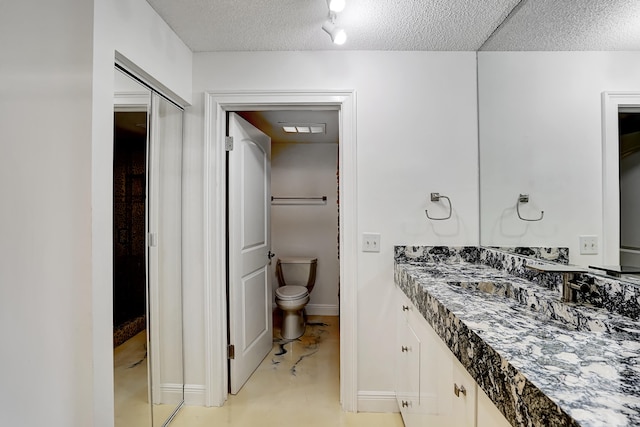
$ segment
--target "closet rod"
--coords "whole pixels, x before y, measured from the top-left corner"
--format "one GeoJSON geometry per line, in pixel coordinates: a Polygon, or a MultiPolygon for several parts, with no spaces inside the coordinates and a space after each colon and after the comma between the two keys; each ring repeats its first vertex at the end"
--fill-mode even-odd
{"type": "Polygon", "coordinates": [[[276,197],[272,196],[271,199],[272,201],[279,200],[320,200],[325,201],[327,200],[327,196],[315,197],[276,197]]]}
{"type": "Polygon", "coordinates": [[[271,199],[272,205],[323,205],[327,203],[327,196],[315,197],[276,197],[272,196],[271,199]]]}

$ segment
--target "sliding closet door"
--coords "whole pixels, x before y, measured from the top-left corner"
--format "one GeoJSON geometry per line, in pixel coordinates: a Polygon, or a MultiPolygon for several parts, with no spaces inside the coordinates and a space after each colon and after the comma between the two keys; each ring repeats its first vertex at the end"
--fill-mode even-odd
{"type": "Polygon", "coordinates": [[[151,106],[151,90],[116,69],[114,76],[114,152],[113,175],[113,287],[114,395],[114,427],[151,427],[150,393],[148,369],[147,320],[147,256],[146,235],[148,227],[147,220],[147,181],[148,119],[151,106]]]}
{"type": "Polygon", "coordinates": [[[182,154],[183,110],[155,93],[152,96],[149,168],[149,208],[148,212],[149,228],[148,238],[149,242],[149,337],[153,426],[158,427],[163,425],[182,404],[184,400],[182,305],[182,154]]]}

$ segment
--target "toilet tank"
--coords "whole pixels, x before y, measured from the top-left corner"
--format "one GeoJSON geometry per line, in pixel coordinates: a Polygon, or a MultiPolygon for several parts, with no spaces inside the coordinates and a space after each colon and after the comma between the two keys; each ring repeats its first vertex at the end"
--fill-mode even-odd
{"type": "Polygon", "coordinates": [[[309,257],[283,257],[278,260],[281,272],[281,277],[278,275],[279,286],[283,286],[287,285],[292,286],[304,286],[310,288],[312,288],[315,282],[316,267],[317,263],[317,258],[309,257]]]}

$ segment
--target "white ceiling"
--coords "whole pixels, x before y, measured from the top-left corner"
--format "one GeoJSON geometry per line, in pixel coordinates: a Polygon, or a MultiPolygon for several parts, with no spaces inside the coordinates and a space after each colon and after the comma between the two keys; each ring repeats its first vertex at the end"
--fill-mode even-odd
{"type": "Polygon", "coordinates": [[[332,143],[337,144],[339,141],[339,115],[337,110],[287,110],[265,111],[246,111],[237,113],[271,138],[272,143],[332,143]],[[313,134],[307,133],[303,134],[291,133],[285,132],[281,126],[286,123],[291,124],[325,124],[326,133],[320,134],[313,134]]]}
{"type": "Polygon", "coordinates": [[[519,50],[640,50],[640,1],[636,0],[346,0],[346,9],[337,16],[336,24],[347,30],[348,40],[344,46],[332,45],[328,35],[320,29],[328,14],[326,0],[148,0],[149,3],[193,51],[289,51],[312,50],[384,50],[431,51],[519,50]]]}
{"type": "Polygon", "coordinates": [[[595,51],[640,50],[640,1],[636,0],[524,0],[521,7],[514,12],[499,30],[496,35],[483,46],[482,50],[495,51],[521,50],[526,51],[595,51]]]}
{"type": "MultiPolygon", "coordinates": [[[[327,0],[147,0],[193,52],[214,51],[296,51],[321,50],[462,51],[531,51],[640,50],[640,0],[346,0],[346,9],[336,18],[336,24],[346,30],[348,38],[344,46],[335,46],[321,28],[328,15],[327,0]]],[[[337,142],[338,116],[336,112],[291,111],[242,113],[247,119],[270,136],[274,142],[337,142]],[[327,135],[287,135],[279,129],[278,122],[327,122],[327,135]]]]}

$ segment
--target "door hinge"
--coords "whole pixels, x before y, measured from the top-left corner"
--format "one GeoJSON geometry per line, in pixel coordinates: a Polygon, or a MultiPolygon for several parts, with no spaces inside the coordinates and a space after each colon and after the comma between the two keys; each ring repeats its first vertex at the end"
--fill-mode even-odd
{"type": "Polygon", "coordinates": [[[228,151],[232,151],[233,149],[233,137],[231,136],[226,136],[225,139],[225,150],[228,151]]]}
{"type": "Polygon", "coordinates": [[[227,349],[228,351],[228,359],[235,359],[235,346],[231,344],[230,346],[229,344],[227,349]]]}

